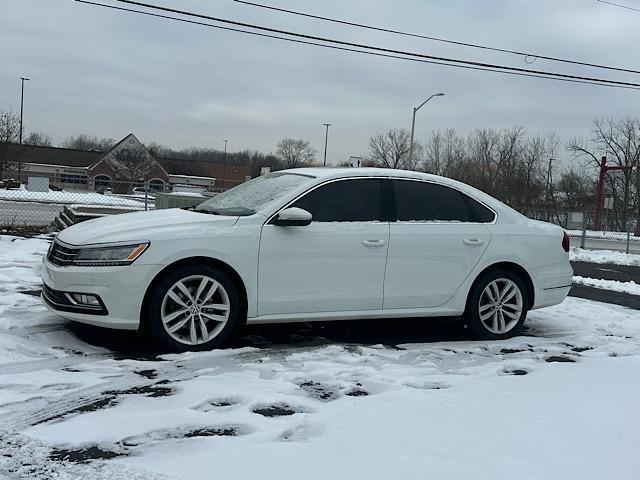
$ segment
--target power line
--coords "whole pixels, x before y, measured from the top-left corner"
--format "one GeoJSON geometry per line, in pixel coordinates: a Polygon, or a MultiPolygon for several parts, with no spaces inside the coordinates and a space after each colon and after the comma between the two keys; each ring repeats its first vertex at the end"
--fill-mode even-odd
{"type": "Polygon", "coordinates": [[[620,8],[626,9],[638,12],[640,12],[640,9],[624,5],[611,2],[603,0],[596,0],[596,1],[620,8]]]}
{"type": "Polygon", "coordinates": [[[526,63],[533,63],[536,59],[540,59],[583,66],[591,67],[623,72],[640,74],[640,70],[629,69],[560,58],[495,47],[430,36],[392,29],[368,25],[334,18],[311,14],[253,2],[245,0],[234,0],[234,2],[266,9],[315,19],[340,24],[404,36],[423,39],[450,44],[503,53],[513,54],[524,57],[526,63]],[[526,59],[533,58],[531,62],[526,59]]]}
{"type": "Polygon", "coordinates": [[[437,61],[369,51],[333,45],[329,45],[306,40],[294,39],[276,35],[256,32],[241,29],[210,24],[203,22],[122,7],[86,0],[75,0],[76,2],[116,10],[159,18],[213,28],[286,41],[300,44],[313,45],[319,47],[364,54],[374,56],[431,64],[474,70],[491,72],[512,75],[553,80],[574,83],[640,90],[640,84],[618,84],[619,82],[605,80],[585,78],[565,78],[553,76],[544,72],[536,73],[528,73],[508,71],[492,68],[448,63],[444,61],[437,61]]]}
{"type": "Polygon", "coordinates": [[[640,87],[640,84],[636,83],[613,80],[579,76],[546,71],[534,70],[473,61],[450,58],[397,50],[338,40],[261,26],[197,13],[130,0],[115,0],[121,3],[130,4],[146,8],[168,12],[180,15],[189,16],[232,25],[244,27],[288,36],[329,43],[386,53],[408,56],[444,62],[516,72],[550,76],[571,79],[590,81],[614,85],[640,87]]]}

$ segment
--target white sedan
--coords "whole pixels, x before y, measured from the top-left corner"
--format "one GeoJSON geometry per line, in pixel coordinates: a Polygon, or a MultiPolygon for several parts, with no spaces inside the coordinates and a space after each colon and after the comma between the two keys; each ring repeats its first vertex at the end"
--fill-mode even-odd
{"type": "Polygon", "coordinates": [[[70,320],[117,329],[141,330],[162,346],[175,351],[211,349],[222,345],[245,323],[296,322],[376,318],[463,316],[472,332],[480,339],[500,339],[516,335],[529,310],[561,303],[569,292],[572,278],[568,237],[560,227],[529,219],[481,191],[451,179],[409,171],[368,168],[332,169],[307,168],[280,171],[256,178],[189,209],[175,209],[125,214],[83,222],[59,233],[43,262],[43,300],[51,310],[70,320]]]}

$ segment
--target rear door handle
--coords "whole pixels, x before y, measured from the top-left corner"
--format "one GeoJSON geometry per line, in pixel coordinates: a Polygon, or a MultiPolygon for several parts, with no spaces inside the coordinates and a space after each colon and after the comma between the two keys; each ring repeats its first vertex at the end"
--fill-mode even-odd
{"type": "Polygon", "coordinates": [[[468,246],[479,246],[485,243],[485,240],[476,238],[470,238],[463,240],[463,243],[468,246]]]}
{"type": "Polygon", "coordinates": [[[362,240],[362,245],[366,247],[381,247],[385,245],[386,241],[384,240],[379,239],[375,240],[362,240]]]}

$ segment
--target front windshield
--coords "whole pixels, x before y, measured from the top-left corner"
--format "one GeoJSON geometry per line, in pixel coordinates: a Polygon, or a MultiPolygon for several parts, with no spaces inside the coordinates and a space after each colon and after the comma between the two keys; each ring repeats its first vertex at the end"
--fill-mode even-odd
{"type": "Polygon", "coordinates": [[[256,178],[217,195],[211,199],[199,204],[194,211],[223,215],[251,215],[263,209],[273,202],[305,183],[310,182],[314,177],[306,175],[275,172],[256,178]]]}

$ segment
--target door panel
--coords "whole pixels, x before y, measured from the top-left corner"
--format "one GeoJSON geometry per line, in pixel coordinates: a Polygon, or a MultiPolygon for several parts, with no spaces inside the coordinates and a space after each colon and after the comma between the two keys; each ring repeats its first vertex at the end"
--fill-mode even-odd
{"type": "Polygon", "coordinates": [[[396,221],[390,225],[390,242],[384,287],[384,309],[439,307],[451,298],[484,254],[492,237],[484,222],[494,221],[494,213],[466,195],[449,186],[427,181],[392,179],[391,184],[394,200],[396,221]]]}
{"type": "Polygon", "coordinates": [[[258,315],[369,310],[382,309],[384,276],[389,239],[389,223],[384,216],[382,198],[386,183],[381,179],[367,177],[330,181],[313,189],[291,205],[308,211],[312,216],[312,223],[306,226],[285,227],[268,224],[263,227],[260,244],[258,278],[258,315]]]}
{"type": "Polygon", "coordinates": [[[267,224],[263,229],[260,246],[258,278],[258,315],[382,309],[382,290],[389,236],[389,224],[369,222],[313,222],[306,227],[281,227],[267,224]]]}
{"type": "Polygon", "coordinates": [[[435,307],[446,303],[452,296],[478,262],[486,250],[491,238],[488,228],[482,224],[444,223],[400,223],[391,223],[390,230],[390,240],[384,290],[384,309],[401,308],[435,307]]]}

